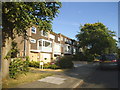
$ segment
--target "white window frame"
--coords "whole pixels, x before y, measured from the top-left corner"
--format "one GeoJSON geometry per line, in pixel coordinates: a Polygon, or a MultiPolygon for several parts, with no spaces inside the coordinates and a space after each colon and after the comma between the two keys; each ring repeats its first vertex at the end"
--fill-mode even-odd
{"type": "Polygon", "coordinates": [[[66,37],[65,39],[65,43],[67,41],[66,37]]]}
{"type": "Polygon", "coordinates": [[[30,42],[32,43],[36,43],[36,40],[35,39],[31,39],[30,42]],[[32,42],[32,40],[33,40],[33,41],[32,42]]]}
{"type": "Polygon", "coordinates": [[[36,34],[36,27],[33,27],[31,28],[31,32],[36,34]],[[34,28],[35,32],[33,31],[32,30],[34,28]]]}
{"type": "Polygon", "coordinates": [[[60,37],[58,37],[58,41],[60,41],[60,37]]]}
{"type": "Polygon", "coordinates": [[[61,41],[63,41],[63,37],[61,37],[61,41]]]}
{"type": "Polygon", "coordinates": [[[41,36],[48,37],[49,35],[48,34],[50,33],[46,32],[47,34],[48,35],[43,35],[43,31],[45,30],[41,30],[41,36]]]}

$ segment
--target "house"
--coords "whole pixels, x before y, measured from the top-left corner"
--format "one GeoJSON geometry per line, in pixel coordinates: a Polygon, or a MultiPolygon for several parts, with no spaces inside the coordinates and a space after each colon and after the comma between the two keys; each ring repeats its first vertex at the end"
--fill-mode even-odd
{"type": "Polygon", "coordinates": [[[74,40],[60,33],[57,34],[57,33],[51,31],[47,31],[39,30],[36,25],[35,25],[31,27],[27,30],[28,40],[26,38],[26,40],[21,36],[17,36],[16,39],[17,44],[18,42],[18,47],[19,51],[20,51],[18,56],[20,57],[21,56],[29,56],[31,61],[33,60],[34,61],[44,61],[44,63],[50,62],[60,56],[69,55],[75,54],[77,50],[77,41],[74,40]]]}

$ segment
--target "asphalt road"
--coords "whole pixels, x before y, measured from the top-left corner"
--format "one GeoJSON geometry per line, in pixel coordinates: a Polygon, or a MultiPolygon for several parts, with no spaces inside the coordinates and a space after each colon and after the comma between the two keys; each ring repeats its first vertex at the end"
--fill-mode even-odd
{"type": "MultiPolygon", "coordinates": [[[[84,83],[80,86],[77,87],[79,88],[119,88],[120,90],[120,78],[117,76],[120,76],[120,71],[116,70],[117,69],[112,69],[102,70],[99,68],[99,64],[97,63],[93,63],[95,64],[90,64],[86,65],[76,68],[76,70],[74,70],[74,73],[76,73],[77,78],[80,78],[84,80],[84,83]]],[[[72,76],[75,77],[75,75],[72,76]]]]}

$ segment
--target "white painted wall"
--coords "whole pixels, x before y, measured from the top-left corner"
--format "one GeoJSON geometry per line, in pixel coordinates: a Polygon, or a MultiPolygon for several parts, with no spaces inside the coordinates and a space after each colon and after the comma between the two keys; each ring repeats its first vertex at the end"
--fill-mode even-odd
{"type": "Polygon", "coordinates": [[[50,38],[54,40],[55,38],[55,36],[51,34],[50,33],[50,38]]]}
{"type": "Polygon", "coordinates": [[[42,53],[40,54],[41,60],[42,61],[44,61],[44,63],[51,62],[51,54],[47,53],[42,53]],[[46,61],[45,59],[46,57],[46,61]]]}
{"type": "Polygon", "coordinates": [[[61,55],[61,44],[57,43],[54,43],[54,54],[58,54],[61,55]]]}

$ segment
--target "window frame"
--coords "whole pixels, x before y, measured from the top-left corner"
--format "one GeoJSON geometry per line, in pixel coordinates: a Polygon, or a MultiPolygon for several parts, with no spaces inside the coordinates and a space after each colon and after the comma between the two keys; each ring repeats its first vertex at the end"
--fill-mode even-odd
{"type": "Polygon", "coordinates": [[[32,43],[36,43],[36,40],[32,38],[30,41],[32,43]],[[32,40],[33,40],[33,41],[32,42],[32,40]]]}
{"type": "Polygon", "coordinates": [[[36,28],[37,27],[32,27],[31,30],[31,32],[36,34],[36,28]],[[35,31],[33,31],[34,29],[35,31]]]}

